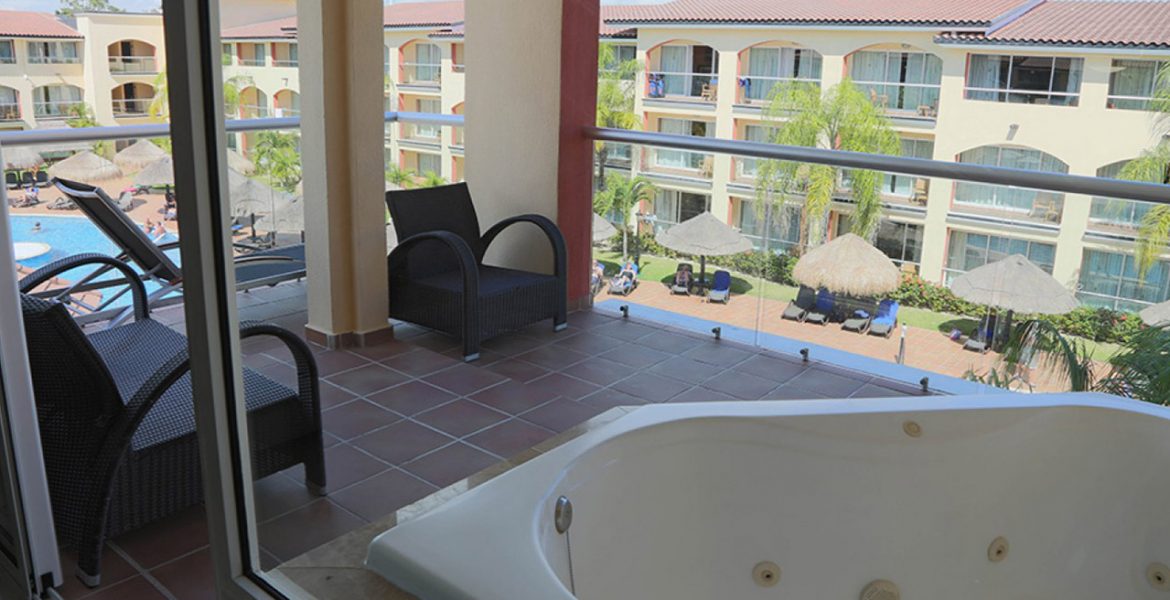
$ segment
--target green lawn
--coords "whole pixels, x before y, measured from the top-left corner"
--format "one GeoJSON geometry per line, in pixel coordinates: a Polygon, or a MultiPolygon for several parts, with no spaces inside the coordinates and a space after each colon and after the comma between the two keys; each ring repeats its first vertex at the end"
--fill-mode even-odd
{"type": "MultiPolygon", "coordinates": [[[[900,307],[898,316],[900,321],[911,327],[948,334],[955,328],[965,332],[971,332],[977,325],[976,319],[911,307],[900,307]]],[[[659,281],[667,283],[672,282],[679,260],[643,254],[641,261],[640,278],[645,281],[659,281]]],[[[760,278],[732,271],[732,293],[759,295],[760,278]]],[[[786,302],[796,298],[797,288],[768,281],[764,281],[763,298],[786,302]]],[[[1119,349],[1116,344],[1083,340],[1096,360],[1104,361],[1119,349]]],[[[617,272],[622,257],[619,252],[595,251],[594,256],[604,264],[607,275],[611,276],[617,272]]],[[[708,273],[714,272],[714,267],[708,265],[708,273]]]]}

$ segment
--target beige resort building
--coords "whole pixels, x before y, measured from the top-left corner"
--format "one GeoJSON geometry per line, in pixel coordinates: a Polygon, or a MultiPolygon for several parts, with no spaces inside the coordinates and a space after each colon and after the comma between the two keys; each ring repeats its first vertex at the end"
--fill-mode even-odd
{"type": "MultiPolygon", "coordinates": [[[[888,114],[902,139],[903,155],[1109,177],[1158,140],[1156,115],[1148,110],[1160,67],[1170,55],[1170,2],[993,0],[975,3],[908,3],[902,13],[863,23],[837,22],[811,14],[793,21],[761,3],[754,13],[721,14],[718,0],[680,0],[662,5],[604,7],[600,36],[616,46],[619,58],[638,60],[635,109],[647,131],[758,141],[764,137],[763,105],[773,84],[800,80],[828,88],[849,76],[888,114]]],[[[1164,262],[1139,280],[1131,256],[1136,226],[1149,207],[1139,203],[891,175],[885,181],[886,214],[876,242],[891,258],[933,282],[1019,252],[1074,287],[1086,303],[1129,310],[1170,298],[1170,262],[1164,262]]],[[[0,24],[0,128],[48,127],[81,101],[94,107],[97,120],[105,125],[144,122],[155,78],[165,62],[158,14],[82,14],[69,24],[48,14],[4,12],[0,24]]],[[[459,1],[386,6],[384,28],[386,109],[460,115],[464,107],[463,5],[459,1]]],[[[755,161],[672,150],[614,147],[609,166],[644,174],[660,189],[653,206],[641,207],[663,228],[708,210],[759,242],[763,233],[753,208],[755,161]]],[[[295,18],[229,27],[222,32],[225,73],[242,91],[237,117],[294,116],[300,111],[295,18]]],[[[386,130],[387,161],[419,173],[432,171],[451,181],[464,179],[462,129],[400,123],[386,130]]],[[[849,191],[842,188],[827,225],[831,234],[848,228],[849,191]]],[[[775,226],[770,247],[795,243],[794,227],[775,226]]]]}

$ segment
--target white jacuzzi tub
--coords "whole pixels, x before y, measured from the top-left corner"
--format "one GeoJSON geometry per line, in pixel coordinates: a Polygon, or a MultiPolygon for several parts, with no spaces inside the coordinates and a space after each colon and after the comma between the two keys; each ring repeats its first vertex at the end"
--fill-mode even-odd
{"type": "MultiPolygon", "coordinates": [[[[1170,570],[1170,500],[1170,424],[1167,409],[1106,396],[1062,394],[644,406],[380,535],[370,546],[366,566],[423,599],[507,600],[573,598],[594,599],[855,599],[876,579],[891,582],[906,600],[1170,598],[1170,570]],[[562,495],[571,500],[574,515],[566,536],[554,528],[555,504],[562,495]],[[776,564],[772,587],[758,584],[752,570],[765,561],[776,564]]],[[[874,594],[872,600],[891,600],[898,596],[874,594]]]]}

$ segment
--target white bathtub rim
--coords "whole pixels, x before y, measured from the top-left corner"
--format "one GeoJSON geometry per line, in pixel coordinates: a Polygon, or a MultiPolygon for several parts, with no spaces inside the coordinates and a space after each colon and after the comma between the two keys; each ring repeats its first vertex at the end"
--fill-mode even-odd
{"type": "Polygon", "coordinates": [[[988,395],[912,397],[876,399],[728,402],[646,405],[562,445],[377,536],[370,545],[365,566],[423,600],[473,600],[574,599],[573,595],[564,587],[544,551],[540,536],[540,524],[551,517],[546,513],[552,497],[579,458],[595,446],[636,431],[660,425],[714,417],[772,417],[998,409],[1093,408],[1144,415],[1170,421],[1170,408],[1099,393],[1026,395],[1005,393],[988,395]],[[437,540],[458,540],[460,553],[477,557],[476,564],[452,565],[447,546],[437,540]],[[494,508],[489,515],[458,510],[463,504],[474,501],[494,508]],[[514,565],[526,565],[524,574],[510,580],[505,574],[517,572],[514,565]],[[439,573],[454,573],[456,577],[440,577],[439,573]]]}

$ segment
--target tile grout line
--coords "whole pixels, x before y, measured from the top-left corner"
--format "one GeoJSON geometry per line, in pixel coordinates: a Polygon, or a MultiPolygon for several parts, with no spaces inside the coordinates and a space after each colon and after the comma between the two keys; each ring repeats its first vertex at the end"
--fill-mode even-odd
{"type": "Polygon", "coordinates": [[[168,600],[179,600],[163,584],[146,569],[135,560],[132,556],[113,541],[108,541],[108,546],[136,570],[139,574],[168,600]]]}

